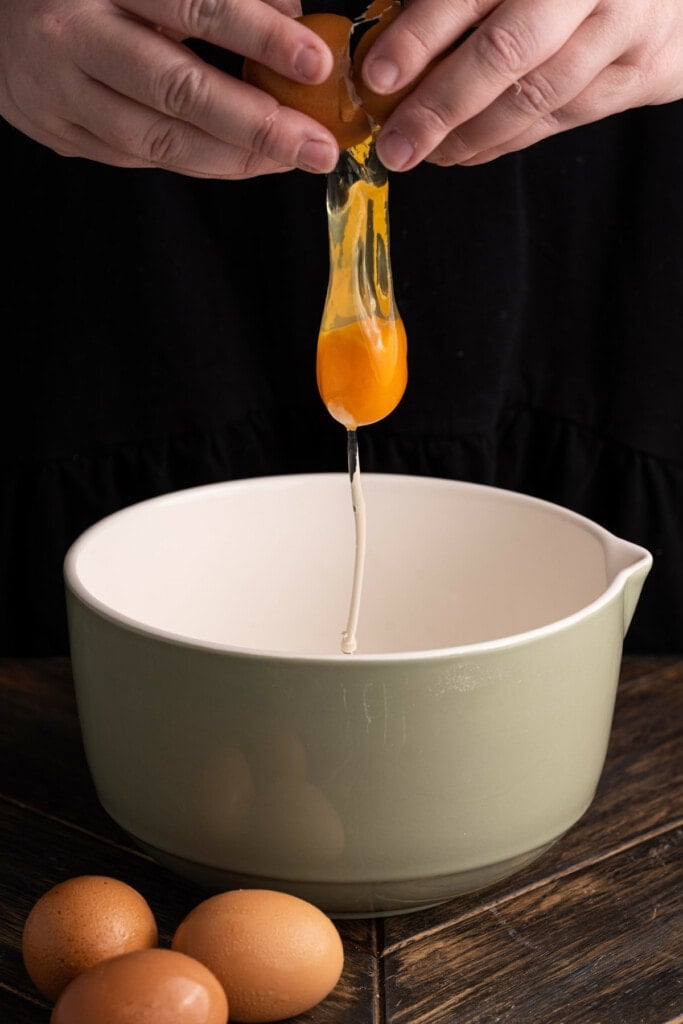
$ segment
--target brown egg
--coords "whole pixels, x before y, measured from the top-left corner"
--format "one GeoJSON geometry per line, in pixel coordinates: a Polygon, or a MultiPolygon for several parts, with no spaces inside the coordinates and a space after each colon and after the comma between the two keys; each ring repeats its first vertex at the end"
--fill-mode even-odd
{"type": "Polygon", "coordinates": [[[248,1024],[278,1021],[308,1010],[327,996],[338,982],[343,966],[343,949],[339,933],[329,918],[312,904],[291,895],[269,890],[244,889],[223,893],[206,900],[194,909],[179,926],[173,940],[173,948],[197,958],[219,979],[227,994],[232,1020],[248,1024]]]}
{"type": "MultiPolygon", "coordinates": [[[[440,58],[434,59],[416,78],[394,93],[381,95],[370,90],[363,80],[361,70],[363,61],[373,43],[377,38],[400,13],[402,8],[398,0],[387,6],[385,2],[377,23],[365,31],[359,40],[354,53],[353,64],[353,78],[355,90],[364,109],[376,124],[383,125],[395,108],[415,87],[428,73],[440,58]]],[[[371,5],[364,17],[371,18],[371,12],[380,8],[380,2],[371,5]]]]}
{"type": "Polygon", "coordinates": [[[63,992],[51,1015],[50,1024],[226,1024],[228,1017],[228,1003],[222,986],[205,966],[184,954],[166,949],[151,949],[127,953],[99,963],[74,979],[63,992]]]}
{"type": "Polygon", "coordinates": [[[260,88],[276,98],[282,104],[305,113],[322,124],[332,132],[341,148],[348,148],[365,140],[371,133],[368,119],[350,90],[351,66],[349,51],[349,41],[353,24],[349,19],[339,15],[319,13],[300,16],[298,20],[323,38],[332,51],[334,62],[333,70],[325,82],[315,85],[310,85],[298,83],[253,60],[245,60],[243,70],[244,80],[260,88]]]}
{"type": "Polygon", "coordinates": [[[104,959],[131,951],[154,947],[157,942],[157,926],[149,905],[135,889],[114,878],[90,875],[76,877],[56,885],[45,893],[34,905],[25,922],[22,938],[22,951],[25,967],[35,986],[50,1000],[55,1000],[74,977],[104,959]]]}

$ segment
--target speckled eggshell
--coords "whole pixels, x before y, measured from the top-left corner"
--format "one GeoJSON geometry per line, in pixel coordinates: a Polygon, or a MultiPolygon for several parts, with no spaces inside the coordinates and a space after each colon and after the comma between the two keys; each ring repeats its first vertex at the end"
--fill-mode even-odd
{"type": "Polygon", "coordinates": [[[181,953],[166,949],[150,949],[129,953],[101,962],[75,978],[63,992],[51,1015],[50,1024],[227,1024],[228,1006],[224,990],[218,981],[204,965],[181,953]]]}
{"type": "Polygon", "coordinates": [[[209,898],[194,909],[179,926],[173,939],[173,948],[195,957],[207,966],[220,981],[226,991],[232,1020],[248,1024],[278,1021],[306,1011],[324,999],[336,985],[343,967],[343,949],[339,933],[330,919],[315,906],[295,896],[269,890],[244,889],[223,893],[209,898]]]}
{"type": "Polygon", "coordinates": [[[37,989],[50,1000],[55,1000],[74,977],[104,959],[132,951],[156,946],[158,938],[156,921],[146,900],[132,887],[114,878],[87,874],[57,884],[41,896],[31,910],[25,922],[22,937],[22,955],[27,972],[37,989]]]}

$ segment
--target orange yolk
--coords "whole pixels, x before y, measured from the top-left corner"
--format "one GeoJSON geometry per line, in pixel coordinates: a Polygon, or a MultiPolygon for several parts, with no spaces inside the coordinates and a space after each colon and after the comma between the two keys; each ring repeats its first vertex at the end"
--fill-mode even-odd
{"type": "Polygon", "coordinates": [[[402,320],[372,317],[320,332],[317,354],[317,378],[320,394],[331,416],[350,430],[382,420],[396,408],[405,390],[407,381],[406,348],[406,333],[402,320]]]}
{"type": "Polygon", "coordinates": [[[376,157],[372,137],[342,155],[337,169],[328,176],[327,201],[330,251],[329,256],[330,274],[317,347],[317,379],[320,395],[330,415],[349,430],[377,422],[391,413],[401,400],[408,382],[406,332],[394,300],[389,250],[388,174],[376,157]]]}

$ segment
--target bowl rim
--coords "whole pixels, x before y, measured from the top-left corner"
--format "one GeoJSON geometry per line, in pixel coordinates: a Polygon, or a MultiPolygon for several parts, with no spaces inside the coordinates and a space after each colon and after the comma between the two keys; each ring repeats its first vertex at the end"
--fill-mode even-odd
{"type": "MultiPolygon", "coordinates": [[[[363,483],[379,479],[385,482],[400,481],[400,487],[412,481],[475,493],[492,494],[508,502],[531,505],[550,512],[589,532],[598,540],[606,551],[609,544],[631,553],[633,562],[616,572],[613,580],[598,597],[569,615],[529,630],[489,640],[438,648],[380,653],[308,653],[273,649],[263,650],[203,639],[154,626],[116,610],[92,594],[80,580],[77,565],[81,552],[97,534],[119,519],[126,518],[142,507],[189,503],[206,494],[228,490],[271,488],[275,482],[283,486],[314,481],[349,481],[347,472],[284,474],[240,478],[195,486],[158,495],[130,504],[98,520],[85,529],[70,545],[63,560],[63,575],[66,591],[101,618],[126,630],[148,638],[189,649],[209,651],[250,659],[344,665],[381,664],[440,660],[492,652],[519,646],[559,633],[599,612],[624,588],[628,578],[640,571],[649,572],[653,561],[652,554],[642,546],[618,536],[587,517],[559,504],[518,491],[492,485],[426,475],[364,472],[363,483]]],[[[70,634],[72,617],[68,613],[70,634]]]]}

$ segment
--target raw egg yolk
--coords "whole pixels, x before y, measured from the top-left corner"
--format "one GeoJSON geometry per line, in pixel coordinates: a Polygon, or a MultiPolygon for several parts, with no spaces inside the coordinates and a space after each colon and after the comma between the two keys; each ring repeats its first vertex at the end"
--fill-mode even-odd
{"type": "Polygon", "coordinates": [[[317,379],[320,395],[330,414],[350,431],[381,420],[397,407],[406,387],[408,374],[406,332],[394,300],[389,244],[388,177],[369,140],[342,154],[337,170],[327,176],[327,196],[330,276],[317,344],[317,379]]]}
{"type": "Polygon", "coordinates": [[[399,2],[376,0],[366,12],[366,18],[380,19],[361,36],[352,67],[349,47],[355,23],[339,15],[311,14],[298,19],[324,39],[334,55],[334,69],[326,81],[317,85],[300,85],[251,60],[244,61],[244,79],[272,94],[279,102],[302,111],[326,126],[335,136],[342,151],[338,168],[328,176],[328,218],[330,241],[330,279],[317,347],[317,379],[320,395],[330,414],[349,430],[380,421],[396,408],[407,386],[406,331],[394,303],[389,252],[387,175],[373,152],[372,136],[385,116],[386,104],[395,104],[410,88],[393,97],[378,96],[361,86],[360,71],[361,61],[375,38],[402,11],[399,2]],[[360,102],[367,95],[367,110],[360,102]]]}
{"type": "Polygon", "coordinates": [[[382,419],[395,409],[404,393],[407,384],[406,333],[401,318],[389,320],[374,316],[319,333],[317,356],[317,381],[321,397],[331,415],[348,429],[370,424],[382,419]]]}

